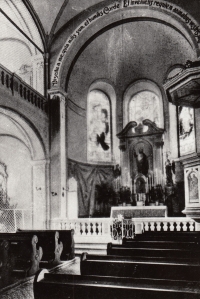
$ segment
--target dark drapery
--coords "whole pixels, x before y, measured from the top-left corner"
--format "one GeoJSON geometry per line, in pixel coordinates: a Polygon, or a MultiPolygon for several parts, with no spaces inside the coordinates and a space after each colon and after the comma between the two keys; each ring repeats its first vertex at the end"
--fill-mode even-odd
{"type": "Polygon", "coordinates": [[[95,186],[100,185],[106,182],[107,184],[112,182],[113,178],[113,166],[104,166],[90,165],[79,163],[69,160],[69,177],[73,177],[77,180],[78,184],[78,193],[79,213],[79,217],[86,217],[93,216],[95,209],[95,186]]]}

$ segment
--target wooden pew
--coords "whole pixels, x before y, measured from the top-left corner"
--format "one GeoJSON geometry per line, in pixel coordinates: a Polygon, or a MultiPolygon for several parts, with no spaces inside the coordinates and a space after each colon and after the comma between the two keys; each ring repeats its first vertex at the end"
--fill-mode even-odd
{"type": "Polygon", "coordinates": [[[127,259],[125,257],[122,259],[110,259],[109,256],[104,256],[104,258],[96,256],[88,255],[86,253],[82,255],[81,262],[81,274],[84,275],[114,276],[123,277],[151,278],[152,279],[178,280],[195,281],[200,274],[200,263],[190,263],[182,261],[166,262],[161,262],[156,260],[150,262],[145,260],[141,260],[127,259]]]}
{"type": "Polygon", "coordinates": [[[191,250],[200,249],[200,244],[196,241],[183,241],[179,242],[178,240],[167,240],[169,241],[161,240],[141,240],[135,239],[133,240],[123,240],[123,246],[125,246],[127,248],[154,248],[167,249],[165,248],[172,249],[184,249],[191,250]]]}
{"type": "Polygon", "coordinates": [[[74,230],[70,231],[19,231],[16,233],[0,233],[0,241],[3,245],[0,251],[0,266],[2,264],[2,278],[1,280],[5,286],[6,285],[16,278],[29,276],[33,275],[38,271],[40,267],[46,267],[51,268],[57,265],[63,261],[74,258],[74,230]]]}
{"type": "Polygon", "coordinates": [[[162,257],[183,258],[189,258],[187,259],[198,258],[200,255],[200,248],[193,248],[191,251],[191,248],[187,249],[188,248],[169,248],[171,247],[163,248],[159,248],[155,242],[155,245],[151,248],[146,247],[148,248],[143,247],[141,243],[139,241],[139,245],[136,247],[124,245],[117,245],[110,243],[108,243],[107,248],[107,254],[110,255],[130,256],[134,257],[139,256],[154,257],[158,257],[158,258],[162,257]]]}
{"type": "Polygon", "coordinates": [[[158,299],[195,299],[200,298],[199,288],[196,283],[189,283],[189,288],[187,282],[177,282],[174,284],[171,280],[163,282],[164,281],[146,280],[118,277],[106,277],[95,275],[95,276],[56,274],[49,273],[46,269],[36,275],[34,282],[34,298],[37,299],[67,299],[65,298],[72,299],[100,299],[105,298],[116,299],[120,299],[124,298],[129,299],[147,299],[151,298],[158,299]]]}
{"type": "Polygon", "coordinates": [[[41,262],[48,262],[51,266],[52,262],[55,265],[59,264],[62,261],[64,261],[72,259],[75,257],[74,248],[74,231],[73,229],[71,230],[23,230],[17,231],[17,234],[22,234],[26,235],[33,234],[37,235],[38,239],[38,246],[42,247],[43,251],[43,256],[41,262]]]}
{"type": "MultiPolygon", "coordinates": [[[[142,234],[140,234],[136,235],[134,239],[139,241],[142,240],[154,240],[159,241],[157,240],[164,241],[170,241],[187,242],[187,241],[191,242],[195,242],[199,243],[200,241],[200,232],[170,232],[146,231],[142,234]]],[[[125,242],[129,242],[132,240],[124,238],[124,244],[125,242]]]]}

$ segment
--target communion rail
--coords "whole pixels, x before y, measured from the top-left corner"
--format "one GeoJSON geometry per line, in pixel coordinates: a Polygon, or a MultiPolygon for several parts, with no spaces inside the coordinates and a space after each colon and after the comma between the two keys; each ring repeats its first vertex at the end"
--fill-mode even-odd
{"type": "Polygon", "coordinates": [[[125,219],[121,220],[109,218],[82,218],[70,220],[66,219],[55,219],[51,221],[51,229],[58,229],[63,230],[74,229],[76,239],[87,239],[84,237],[92,237],[98,239],[106,238],[107,241],[109,237],[112,242],[120,242],[124,237],[129,238],[134,238],[134,235],[146,231],[196,231],[200,229],[197,224],[193,219],[184,217],[162,217],[160,218],[145,218],[125,219]]]}

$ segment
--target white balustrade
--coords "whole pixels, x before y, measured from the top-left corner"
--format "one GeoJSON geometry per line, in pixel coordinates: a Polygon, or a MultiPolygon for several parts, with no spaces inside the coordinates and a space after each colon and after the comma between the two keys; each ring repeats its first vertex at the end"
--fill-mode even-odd
{"type": "Polygon", "coordinates": [[[142,218],[124,219],[120,220],[109,218],[80,218],[72,220],[63,219],[55,219],[51,221],[51,229],[59,229],[63,230],[68,229],[74,229],[76,237],[83,240],[109,240],[113,242],[117,241],[122,241],[123,237],[131,239],[134,238],[134,235],[146,231],[195,231],[195,221],[190,218],[182,217],[160,217],[155,218],[142,218]]]}

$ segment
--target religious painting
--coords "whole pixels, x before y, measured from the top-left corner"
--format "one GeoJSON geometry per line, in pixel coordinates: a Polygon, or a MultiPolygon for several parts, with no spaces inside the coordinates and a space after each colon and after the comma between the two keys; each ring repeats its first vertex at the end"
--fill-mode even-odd
{"type": "Polygon", "coordinates": [[[149,91],[143,91],[133,96],[130,102],[129,107],[129,121],[135,121],[139,124],[140,122],[141,124],[143,120],[148,119],[152,121],[159,127],[161,127],[161,123],[159,109],[159,100],[158,96],[154,93],[149,91]]]}
{"type": "Polygon", "coordinates": [[[196,149],[195,143],[195,139],[194,120],[194,109],[190,107],[185,107],[182,106],[178,107],[178,114],[179,128],[178,133],[179,131],[179,146],[180,156],[183,156],[189,154],[194,153],[196,149]]]}
{"type": "Polygon", "coordinates": [[[87,123],[88,121],[87,140],[87,153],[88,161],[93,162],[111,162],[111,125],[110,118],[111,120],[110,111],[110,103],[109,99],[106,94],[98,90],[94,90],[89,93],[88,98],[88,106],[87,123]]]}
{"type": "Polygon", "coordinates": [[[199,197],[198,180],[198,176],[196,172],[192,171],[188,176],[189,198],[189,202],[192,203],[198,203],[199,201],[199,197]]]}

